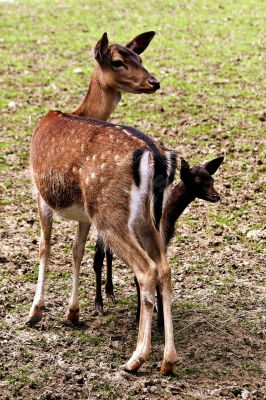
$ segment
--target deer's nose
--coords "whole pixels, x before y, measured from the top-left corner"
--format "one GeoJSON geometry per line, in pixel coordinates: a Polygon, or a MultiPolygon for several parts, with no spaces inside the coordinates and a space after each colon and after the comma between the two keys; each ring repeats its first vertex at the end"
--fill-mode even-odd
{"type": "Polygon", "coordinates": [[[160,82],[154,77],[150,77],[148,80],[148,82],[150,85],[151,86],[155,89],[156,89],[156,90],[160,88],[160,82]]]}

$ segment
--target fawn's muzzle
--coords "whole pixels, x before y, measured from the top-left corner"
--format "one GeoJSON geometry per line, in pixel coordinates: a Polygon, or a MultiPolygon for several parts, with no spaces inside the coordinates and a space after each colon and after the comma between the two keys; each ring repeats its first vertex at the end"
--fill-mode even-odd
{"type": "Polygon", "coordinates": [[[150,77],[148,80],[149,85],[155,90],[158,90],[160,87],[160,82],[154,77],[150,77]]]}
{"type": "Polygon", "coordinates": [[[220,195],[216,192],[217,193],[213,193],[211,196],[211,201],[214,202],[218,202],[220,199],[220,195]]]}

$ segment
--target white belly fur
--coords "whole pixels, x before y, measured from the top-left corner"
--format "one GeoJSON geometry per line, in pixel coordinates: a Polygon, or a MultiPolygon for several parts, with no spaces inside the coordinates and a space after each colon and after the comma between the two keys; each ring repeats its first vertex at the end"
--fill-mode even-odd
{"type": "Polygon", "coordinates": [[[72,220],[74,220],[82,222],[90,222],[88,215],[83,207],[79,205],[72,205],[72,206],[65,208],[56,212],[59,216],[65,219],[72,220]]]}

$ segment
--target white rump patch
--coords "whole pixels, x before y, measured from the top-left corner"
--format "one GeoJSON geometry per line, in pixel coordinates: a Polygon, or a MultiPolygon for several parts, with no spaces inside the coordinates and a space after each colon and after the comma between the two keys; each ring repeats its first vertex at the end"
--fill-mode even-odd
{"type": "Polygon", "coordinates": [[[138,188],[134,182],[130,193],[130,214],[128,224],[129,229],[132,229],[135,221],[139,215],[140,215],[150,188],[153,171],[153,163],[150,159],[150,152],[146,151],[141,158],[139,170],[140,172],[140,184],[138,188]]]}

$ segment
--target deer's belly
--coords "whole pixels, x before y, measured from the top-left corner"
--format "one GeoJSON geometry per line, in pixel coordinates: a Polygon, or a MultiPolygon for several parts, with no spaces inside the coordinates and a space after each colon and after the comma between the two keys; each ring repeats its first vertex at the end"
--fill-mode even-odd
{"type": "Polygon", "coordinates": [[[81,205],[75,204],[65,208],[55,211],[61,217],[65,219],[72,220],[74,220],[82,222],[88,222],[90,221],[88,215],[85,210],[81,205]]]}

